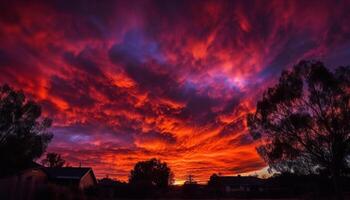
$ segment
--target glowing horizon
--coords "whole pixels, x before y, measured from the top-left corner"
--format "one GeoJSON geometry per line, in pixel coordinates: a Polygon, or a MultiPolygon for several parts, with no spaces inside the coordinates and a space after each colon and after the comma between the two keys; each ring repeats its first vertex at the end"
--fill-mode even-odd
{"type": "Polygon", "coordinates": [[[331,67],[350,64],[350,31],[349,14],[350,1],[267,1],[106,1],[102,3],[97,1],[37,1],[33,3],[22,1],[10,1],[0,7],[0,84],[7,83],[16,89],[20,89],[42,106],[43,114],[55,120],[52,129],[54,137],[47,151],[60,153],[71,166],[92,166],[98,178],[109,177],[126,181],[133,165],[138,161],[154,158],[167,162],[175,175],[175,183],[182,183],[190,173],[199,182],[206,182],[212,173],[220,173],[224,175],[266,173],[266,165],[255,151],[256,144],[247,132],[245,117],[248,112],[254,111],[255,103],[265,89],[276,82],[282,70],[290,67],[303,59],[319,59],[331,67]]]}

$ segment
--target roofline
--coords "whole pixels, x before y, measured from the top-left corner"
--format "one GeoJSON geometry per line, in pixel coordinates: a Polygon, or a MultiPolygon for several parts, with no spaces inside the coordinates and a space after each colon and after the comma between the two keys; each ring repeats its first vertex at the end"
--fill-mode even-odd
{"type": "Polygon", "coordinates": [[[97,184],[97,180],[93,172],[92,168],[88,168],[90,169],[78,180],[80,180],[84,177],[89,173],[91,172],[92,174],[93,179],[95,183],[96,184],[97,184]]]}

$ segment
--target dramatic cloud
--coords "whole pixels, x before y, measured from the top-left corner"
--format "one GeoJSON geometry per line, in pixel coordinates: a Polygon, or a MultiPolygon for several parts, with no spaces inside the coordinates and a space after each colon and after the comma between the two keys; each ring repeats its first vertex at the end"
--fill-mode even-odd
{"type": "Polygon", "coordinates": [[[72,165],[92,166],[99,177],[109,176],[127,181],[129,171],[137,161],[156,157],[168,162],[174,172],[177,183],[182,181],[191,173],[199,181],[206,181],[212,173],[234,174],[254,172],[266,167],[255,151],[256,144],[247,133],[245,117],[247,113],[253,111],[256,101],[264,90],[275,82],[281,72],[302,59],[320,59],[331,67],[350,64],[350,24],[349,1],[114,1],[57,1],[5,1],[0,6],[0,84],[7,83],[24,92],[43,106],[44,115],[54,119],[53,131],[55,136],[48,150],[59,152],[72,165]]]}

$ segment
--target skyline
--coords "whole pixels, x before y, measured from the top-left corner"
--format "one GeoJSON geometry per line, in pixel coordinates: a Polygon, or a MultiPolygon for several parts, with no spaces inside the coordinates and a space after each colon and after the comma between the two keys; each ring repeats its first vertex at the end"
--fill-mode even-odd
{"type": "Polygon", "coordinates": [[[70,165],[78,166],[80,162],[85,166],[91,166],[100,178],[107,176],[126,181],[131,168],[138,161],[155,157],[167,162],[175,175],[175,182],[182,182],[191,173],[199,183],[207,180],[212,173],[221,173],[225,175],[254,173],[267,166],[254,150],[258,142],[251,139],[247,131],[245,118],[247,113],[254,111],[256,101],[260,98],[263,91],[276,82],[282,70],[287,69],[303,59],[319,59],[331,68],[350,64],[350,25],[347,20],[350,16],[346,9],[350,6],[350,1],[271,1],[267,3],[263,1],[167,1],[107,1],[103,3],[96,1],[58,1],[29,3],[24,1],[9,1],[0,6],[0,84],[7,83],[16,89],[20,89],[42,106],[44,115],[54,119],[52,130],[54,137],[47,152],[59,152],[70,165]]]}

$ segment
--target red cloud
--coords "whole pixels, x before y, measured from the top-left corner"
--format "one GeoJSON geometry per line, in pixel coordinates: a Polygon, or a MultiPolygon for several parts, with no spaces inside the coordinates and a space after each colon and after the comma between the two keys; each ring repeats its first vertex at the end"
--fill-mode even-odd
{"type": "Polygon", "coordinates": [[[114,1],[101,4],[97,3],[61,1],[29,3],[14,1],[1,6],[0,11],[0,83],[7,83],[24,91],[43,106],[44,114],[53,118],[55,137],[48,150],[60,152],[72,166],[81,164],[93,167],[99,177],[107,175],[127,181],[129,171],[137,161],[156,157],[168,162],[174,172],[177,182],[185,179],[188,174],[194,174],[198,180],[204,182],[213,173],[234,174],[255,171],[266,166],[255,151],[256,144],[247,133],[245,118],[247,113],[253,111],[256,100],[264,89],[276,80],[281,70],[302,59],[309,58],[323,59],[328,65],[349,64],[350,28],[347,20],[350,16],[346,9],[350,6],[348,1],[328,2],[295,2],[273,1],[267,3],[258,1],[253,3],[225,1],[171,2],[136,1],[132,3],[114,1]]]}

